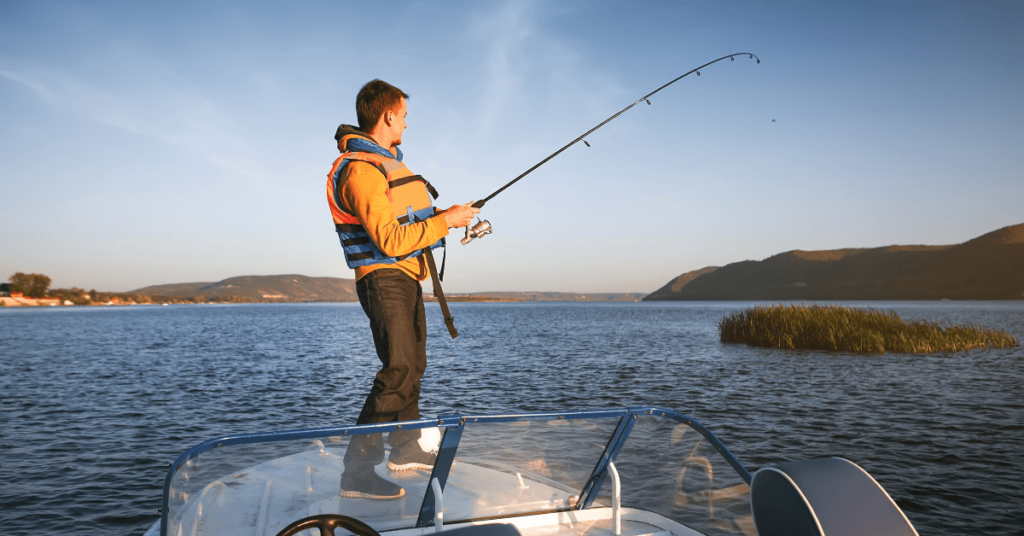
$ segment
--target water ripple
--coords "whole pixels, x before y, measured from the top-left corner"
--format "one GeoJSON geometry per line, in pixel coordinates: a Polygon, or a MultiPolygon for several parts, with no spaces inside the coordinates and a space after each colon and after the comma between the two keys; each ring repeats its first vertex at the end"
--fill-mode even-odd
{"type": "MultiPolygon", "coordinates": [[[[448,340],[435,304],[428,306],[430,364],[424,382],[422,407],[424,415],[587,409],[650,404],[674,408],[703,421],[751,469],[795,459],[841,455],[861,465],[882,483],[922,534],[1017,534],[1024,523],[1024,487],[1018,478],[1024,463],[1024,352],[1019,348],[955,354],[862,356],[823,352],[781,351],[718,343],[716,321],[751,304],[719,303],[576,304],[572,303],[454,304],[460,339],[448,340]]],[[[192,445],[216,435],[353,423],[378,365],[365,318],[357,304],[263,305],[25,309],[0,311],[0,527],[10,535],[75,528],[80,534],[141,533],[155,521],[166,464],[192,445]]],[[[896,309],[904,318],[970,322],[1008,330],[1024,341],[1024,303],[920,302],[863,305],[896,309]]]]}

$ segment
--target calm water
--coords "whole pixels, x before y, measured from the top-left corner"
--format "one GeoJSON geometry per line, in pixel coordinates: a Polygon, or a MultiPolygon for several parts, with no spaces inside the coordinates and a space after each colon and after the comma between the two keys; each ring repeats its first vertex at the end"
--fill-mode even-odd
{"type": "MultiPolygon", "coordinates": [[[[423,415],[591,409],[648,404],[675,408],[704,422],[751,470],[787,460],[841,455],[863,466],[887,489],[922,534],[1023,534],[1024,514],[1024,348],[952,354],[863,356],[758,349],[718,343],[716,325],[721,317],[750,303],[553,303],[453,304],[461,337],[449,340],[435,305],[430,305],[429,367],[423,384],[423,415]]],[[[0,309],[0,533],[11,535],[74,529],[76,534],[140,534],[156,520],[166,465],[193,444],[223,434],[353,423],[378,364],[362,311],[357,304],[272,305],[0,309]]],[[[1007,330],[1024,341],[1024,302],[855,303],[896,310],[904,318],[971,322],[1007,330]]]]}

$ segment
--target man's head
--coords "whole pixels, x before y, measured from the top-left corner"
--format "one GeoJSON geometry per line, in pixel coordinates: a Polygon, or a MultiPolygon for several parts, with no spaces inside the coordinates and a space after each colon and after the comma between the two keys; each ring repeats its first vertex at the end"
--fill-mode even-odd
{"type": "Polygon", "coordinates": [[[399,145],[405,128],[406,104],[407,95],[399,89],[379,79],[375,79],[363,86],[357,95],[356,102],[357,117],[360,130],[369,134],[384,147],[399,145]]]}

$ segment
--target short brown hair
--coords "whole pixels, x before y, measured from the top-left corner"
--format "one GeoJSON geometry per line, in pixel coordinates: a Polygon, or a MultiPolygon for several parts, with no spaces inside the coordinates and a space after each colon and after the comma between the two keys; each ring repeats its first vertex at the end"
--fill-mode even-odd
{"type": "Polygon", "coordinates": [[[374,79],[363,86],[357,95],[356,102],[357,119],[360,130],[370,132],[376,125],[385,112],[396,109],[400,104],[402,98],[409,99],[408,95],[399,89],[379,79],[374,79]]]}

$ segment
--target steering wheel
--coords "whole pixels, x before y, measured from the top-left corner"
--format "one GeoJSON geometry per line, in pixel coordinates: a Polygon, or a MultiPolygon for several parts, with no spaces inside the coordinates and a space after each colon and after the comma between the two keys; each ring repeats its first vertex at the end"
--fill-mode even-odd
{"type": "Polygon", "coordinates": [[[334,529],[340,527],[349,531],[358,536],[381,536],[378,532],[368,525],[354,518],[336,514],[321,514],[300,519],[292,523],[280,531],[276,536],[293,536],[305,530],[316,528],[320,531],[320,536],[335,536],[334,529]]]}

